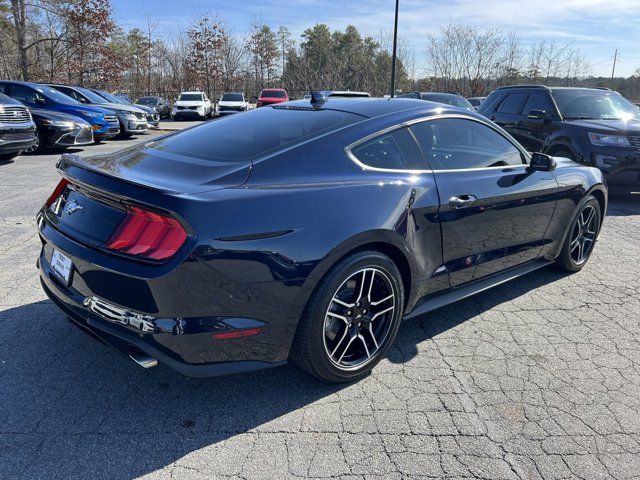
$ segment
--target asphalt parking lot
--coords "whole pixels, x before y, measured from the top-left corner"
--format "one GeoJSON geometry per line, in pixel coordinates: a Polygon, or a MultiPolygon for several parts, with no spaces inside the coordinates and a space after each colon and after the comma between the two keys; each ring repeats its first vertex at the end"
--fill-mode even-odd
{"type": "MultiPolygon", "coordinates": [[[[548,268],[404,324],[390,353],[369,378],[352,385],[326,386],[291,366],[239,376],[191,380],[160,366],[147,372],[69,325],[40,289],[35,263],[39,249],[34,216],[57,182],[56,155],[22,156],[0,166],[0,478],[116,479],[293,478],[389,479],[435,477],[503,479],[570,478],[638,478],[640,474],[640,216],[640,198],[613,198],[595,254],[582,272],[570,276],[548,268]]],[[[81,154],[114,151],[149,137],[93,145],[81,154]]]]}

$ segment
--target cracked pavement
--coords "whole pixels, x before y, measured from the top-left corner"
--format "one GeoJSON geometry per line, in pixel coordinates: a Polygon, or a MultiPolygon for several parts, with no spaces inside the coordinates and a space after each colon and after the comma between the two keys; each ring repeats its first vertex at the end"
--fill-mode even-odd
{"type": "MultiPolygon", "coordinates": [[[[114,479],[119,478],[170,479],[235,478],[239,479],[334,478],[344,479],[455,478],[515,479],[598,478],[640,478],[640,264],[640,197],[612,198],[603,231],[590,261],[582,272],[570,276],[547,268],[404,324],[391,351],[367,379],[351,385],[327,386],[290,366],[251,374],[209,379],[187,379],[163,366],[146,371],[69,325],[40,289],[35,263],[39,248],[33,216],[56,184],[55,155],[19,157],[15,162],[0,164],[0,462],[0,478],[114,479]]],[[[116,149],[140,140],[116,141],[87,149],[93,153],[116,149]]]]}

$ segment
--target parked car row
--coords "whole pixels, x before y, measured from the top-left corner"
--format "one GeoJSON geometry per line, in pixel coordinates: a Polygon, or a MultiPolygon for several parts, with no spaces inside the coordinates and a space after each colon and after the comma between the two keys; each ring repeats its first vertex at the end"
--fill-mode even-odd
{"type": "Polygon", "coordinates": [[[73,146],[81,146],[117,137],[126,138],[132,135],[144,133],[150,128],[157,128],[162,115],[167,115],[168,103],[160,97],[141,97],[149,105],[132,103],[128,98],[111,94],[103,90],[58,84],[41,84],[30,82],[0,80],[0,159],[11,159],[23,152],[40,152],[47,149],[62,149],[73,146]],[[156,99],[153,103],[146,99],[156,99]]]}

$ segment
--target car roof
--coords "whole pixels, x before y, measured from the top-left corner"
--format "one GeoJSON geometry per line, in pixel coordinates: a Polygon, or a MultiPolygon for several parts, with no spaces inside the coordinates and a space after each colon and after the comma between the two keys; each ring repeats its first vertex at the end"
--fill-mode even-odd
{"type": "Polygon", "coordinates": [[[205,92],[201,91],[181,91],[180,94],[202,94],[205,92]]]}
{"type": "Polygon", "coordinates": [[[261,89],[262,91],[267,90],[282,91],[286,91],[286,90],[282,88],[278,88],[266,87],[261,89]]]}
{"type": "MultiPolygon", "coordinates": [[[[376,117],[388,114],[417,109],[423,109],[428,108],[446,110],[469,113],[467,110],[457,107],[422,100],[406,98],[367,98],[357,97],[353,98],[345,97],[329,97],[320,108],[325,109],[343,111],[360,115],[366,117],[376,117]]],[[[283,103],[271,107],[274,108],[297,108],[314,109],[308,100],[296,100],[283,103]]]]}

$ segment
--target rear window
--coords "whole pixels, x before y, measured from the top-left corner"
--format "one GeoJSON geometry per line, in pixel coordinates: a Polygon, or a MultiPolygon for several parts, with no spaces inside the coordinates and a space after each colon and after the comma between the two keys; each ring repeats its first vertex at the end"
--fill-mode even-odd
{"type": "Polygon", "coordinates": [[[286,98],[286,92],[279,90],[262,90],[260,97],[275,98],[286,98]]]}
{"type": "Polygon", "coordinates": [[[180,95],[179,101],[203,101],[203,95],[200,93],[194,93],[184,94],[184,93],[180,95]]]}
{"type": "Polygon", "coordinates": [[[243,99],[243,95],[240,93],[226,93],[222,95],[221,101],[228,101],[241,102],[245,99],[243,99]]]}
{"type": "Polygon", "coordinates": [[[290,147],[317,136],[360,121],[364,118],[352,113],[329,110],[296,110],[280,108],[260,108],[241,115],[234,116],[213,122],[209,122],[150,144],[149,148],[180,155],[218,162],[241,162],[257,159],[285,148],[290,147]]]}

